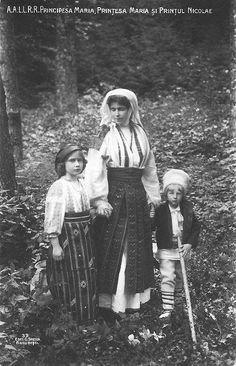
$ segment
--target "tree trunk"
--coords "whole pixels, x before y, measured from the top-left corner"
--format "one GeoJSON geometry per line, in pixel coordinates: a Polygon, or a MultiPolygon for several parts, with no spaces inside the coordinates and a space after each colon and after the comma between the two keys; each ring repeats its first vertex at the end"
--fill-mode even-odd
{"type": "Polygon", "coordinates": [[[236,0],[231,0],[231,47],[232,51],[231,70],[231,134],[234,139],[236,136],[236,0]]]}
{"type": "Polygon", "coordinates": [[[15,171],[15,167],[10,138],[8,127],[8,119],[6,111],[6,99],[2,81],[0,76],[0,181],[1,189],[8,190],[9,194],[12,195],[17,186],[16,182],[15,171]]]}
{"type": "Polygon", "coordinates": [[[56,60],[56,73],[55,77],[56,81],[56,110],[58,114],[62,114],[68,111],[73,113],[77,113],[77,75],[76,71],[75,44],[75,24],[74,17],[70,15],[70,17],[63,15],[57,15],[56,24],[57,49],[56,60]]]}
{"type": "Polygon", "coordinates": [[[6,98],[6,105],[8,117],[9,127],[10,136],[16,163],[19,164],[23,158],[22,131],[21,123],[20,106],[19,96],[18,81],[16,69],[16,64],[15,49],[13,27],[12,21],[12,17],[8,14],[6,14],[6,10],[4,6],[3,2],[0,2],[0,32],[1,36],[0,55],[0,69],[2,80],[4,87],[6,98]]]}

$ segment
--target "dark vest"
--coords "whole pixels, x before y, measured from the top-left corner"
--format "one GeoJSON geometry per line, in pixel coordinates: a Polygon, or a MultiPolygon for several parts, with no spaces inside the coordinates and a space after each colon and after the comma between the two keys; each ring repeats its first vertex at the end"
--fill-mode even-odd
{"type": "MultiPolygon", "coordinates": [[[[157,244],[159,249],[173,249],[174,247],[172,238],[173,236],[172,228],[171,211],[170,213],[168,202],[165,202],[159,206],[156,210],[153,227],[154,230],[156,230],[156,238],[157,244]]],[[[192,204],[186,200],[182,200],[180,207],[181,214],[182,214],[184,219],[183,226],[182,244],[186,243],[191,244],[194,249],[197,246],[200,229],[200,224],[197,219],[193,211],[192,204]]]]}

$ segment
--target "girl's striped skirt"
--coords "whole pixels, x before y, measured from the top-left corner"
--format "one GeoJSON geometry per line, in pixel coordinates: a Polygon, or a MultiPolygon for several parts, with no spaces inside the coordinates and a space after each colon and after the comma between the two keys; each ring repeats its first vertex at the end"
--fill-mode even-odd
{"type": "Polygon", "coordinates": [[[59,242],[64,252],[64,259],[60,261],[55,261],[52,256],[52,247],[50,245],[47,263],[47,277],[49,288],[54,298],[63,306],[66,311],[71,313],[73,318],[80,323],[86,323],[91,321],[95,318],[96,308],[96,272],[94,250],[93,244],[90,233],[90,217],[88,212],[80,213],[66,213],[64,221],[61,235],[59,235],[59,242]]]}

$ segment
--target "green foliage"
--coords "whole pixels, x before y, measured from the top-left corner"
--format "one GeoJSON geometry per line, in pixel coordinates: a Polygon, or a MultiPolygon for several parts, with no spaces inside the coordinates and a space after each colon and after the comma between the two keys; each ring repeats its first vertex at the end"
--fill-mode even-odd
{"type": "Polygon", "coordinates": [[[0,289],[1,293],[0,308],[0,314],[1,318],[0,325],[0,336],[1,340],[0,347],[0,362],[4,364],[9,364],[25,357],[31,353],[26,349],[24,347],[17,345],[18,332],[29,309],[30,305],[29,286],[28,282],[32,274],[30,268],[16,270],[13,264],[9,267],[5,267],[1,266],[0,275],[0,289]]]}
{"type": "MultiPolygon", "coordinates": [[[[154,96],[161,92],[172,90],[178,87],[188,90],[201,92],[210,101],[213,92],[222,90],[222,81],[225,77],[224,70],[228,68],[230,56],[228,46],[225,38],[229,36],[227,32],[227,26],[225,19],[229,4],[222,9],[211,3],[215,15],[211,17],[201,16],[169,16],[134,14],[117,15],[113,17],[103,15],[96,15],[96,24],[92,20],[86,32],[87,36],[84,40],[80,38],[81,46],[78,52],[78,78],[80,91],[86,82],[99,87],[101,82],[119,86],[122,81],[122,87],[127,87],[143,95],[154,96]],[[84,79],[85,74],[80,72],[80,65],[86,61],[86,71],[90,71],[90,79],[84,79]],[[209,34],[209,24],[212,30],[209,34]]],[[[141,1],[119,3],[119,7],[123,7],[127,9],[131,6],[138,8],[157,8],[164,4],[156,0],[147,2],[141,1]]],[[[170,0],[164,5],[168,8],[181,8],[179,1],[170,0]]],[[[108,8],[117,7],[117,1],[104,1],[103,7],[108,8]]],[[[199,7],[210,7],[209,3],[201,1],[199,7]]],[[[186,8],[192,4],[182,2],[182,7],[186,8]]]]}
{"type": "MultiPolygon", "coordinates": [[[[161,176],[167,168],[178,167],[187,171],[192,179],[192,187],[190,196],[202,225],[200,246],[192,256],[189,267],[191,290],[197,333],[201,339],[202,350],[209,364],[231,364],[231,361],[225,361],[229,357],[233,357],[232,348],[235,341],[234,330],[234,318],[232,305],[235,301],[234,289],[235,275],[233,262],[235,257],[234,238],[235,238],[234,209],[233,205],[235,177],[235,142],[229,139],[229,123],[226,118],[228,111],[228,105],[221,104],[221,110],[213,109],[209,110],[200,98],[196,99],[188,94],[183,98],[170,96],[156,104],[147,118],[153,124],[150,130],[156,157],[157,167],[161,176]],[[168,105],[168,114],[165,113],[168,105]]],[[[201,364],[199,360],[197,364],[201,364]]]]}
{"type": "MultiPolygon", "coordinates": [[[[4,365],[69,365],[161,365],[165,366],[187,365],[191,366],[214,365],[232,366],[235,362],[235,273],[233,263],[235,256],[235,226],[233,222],[233,210],[235,175],[235,141],[229,140],[229,109],[229,0],[194,0],[195,7],[214,7],[214,16],[174,16],[154,17],[142,15],[111,16],[99,15],[93,17],[82,15],[76,17],[76,48],[78,75],[78,90],[82,95],[78,101],[79,112],[76,116],[71,113],[59,117],[54,114],[55,99],[50,92],[54,87],[55,77],[55,16],[24,15],[24,23],[21,17],[14,18],[21,95],[26,105],[41,105],[34,109],[23,109],[25,161],[16,178],[25,191],[10,200],[0,194],[0,253],[2,266],[0,270],[1,282],[0,317],[0,363],[4,365]],[[160,276],[156,273],[156,289],[151,302],[138,314],[129,315],[112,328],[99,321],[92,327],[79,327],[53,304],[43,291],[30,293],[30,282],[35,272],[34,263],[45,258],[45,244],[42,237],[44,202],[46,192],[50,184],[57,178],[54,169],[55,154],[63,143],[79,143],[84,150],[93,145],[97,132],[100,118],[98,113],[103,93],[115,86],[127,87],[148,98],[141,100],[141,116],[155,154],[158,173],[160,180],[166,169],[176,167],[186,170],[192,178],[192,187],[189,197],[202,224],[200,246],[191,256],[188,271],[198,344],[196,348],[192,347],[187,317],[180,325],[173,321],[173,329],[167,329],[161,335],[161,325],[158,319],[161,308],[159,288],[160,276]],[[148,334],[155,332],[164,337],[158,342],[148,334]],[[129,342],[130,334],[140,341],[135,345],[129,342]],[[16,344],[16,337],[26,339],[26,344],[16,344]],[[28,345],[29,337],[36,339],[36,346],[28,345]],[[29,265],[30,254],[34,259],[29,265]]],[[[119,7],[133,6],[142,8],[164,6],[160,0],[119,0],[119,7]]],[[[189,0],[166,0],[165,6],[176,8],[189,6],[189,0]]],[[[98,6],[117,7],[117,0],[101,0],[98,6]]],[[[98,5],[96,0],[90,0],[89,7],[98,5]]]]}
{"type": "MultiPolygon", "coordinates": [[[[166,14],[162,15],[129,14],[129,7],[153,9],[163,6],[163,2],[155,0],[143,1],[144,0],[128,1],[105,0],[99,3],[85,0],[80,3],[80,7],[90,8],[98,6],[106,8],[127,8],[127,14],[115,15],[98,14],[94,15],[76,14],[76,58],[78,91],[82,93],[89,88],[98,88],[100,93],[105,93],[104,83],[131,88],[141,95],[155,97],[161,92],[169,92],[177,87],[190,91],[199,91],[209,101],[217,95],[223,97],[222,89],[225,85],[225,79],[230,76],[224,72],[229,69],[230,51],[228,43],[229,35],[229,1],[215,0],[199,0],[192,2],[185,0],[169,0],[164,3],[166,8],[186,8],[190,6],[213,9],[213,15],[192,15],[188,14],[175,16],[166,14]]],[[[56,47],[55,16],[51,14],[45,14],[39,17],[35,14],[25,14],[23,23],[19,16],[14,19],[21,94],[25,103],[38,103],[37,94],[42,91],[52,91],[55,86],[55,63],[56,47]]]]}
{"type": "Polygon", "coordinates": [[[37,238],[37,236],[39,213],[37,209],[37,203],[35,202],[33,194],[18,194],[10,199],[0,191],[0,264],[6,264],[13,263],[16,265],[24,266],[29,258],[31,257],[31,250],[37,238]]]}
{"type": "MultiPolygon", "coordinates": [[[[103,323],[98,322],[92,327],[77,327],[74,322],[58,310],[53,303],[47,301],[43,292],[30,297],[28,280],[24,279],[24,270],[15,274],[20,278],[15,280],[14,268],[8,272],[8,284],[3,290],[4,306],[10,307],[6,330],[7,334],[4,345],[16,346],[8,339],[14,339],[16,334],[28,333],[32,337],[39,337],[41,342],[37,346],[21,348],[21,353],[30,350],[30,355],[26,355],[24,365],[67,365],[72,364],[117,365],[149,364],[198,366],[203,365],[233,365],[234,353],[234,312],[235,296],[234,292],[235,274],[233,266],[234,251],[233,240],[234,224],[232,218],[233,208],[232,204],[235,160],[235,146],[229,138],[228,121],[228,104],[214,104],[214,108],[209,109],[209,104],[196,93],[187,93],[180,89],[175,89],[170,95],[158,97],[158,101],[142,100],[140,109],[142,120],[148,133],[155,155],[160,180],[167,168],[177,167],[186,170],[192,178],[192,185],[190,196],[202,225],[200,247],[192,254],[188,271],[194,317],[198,343],[196,349],[192,347],[187,317],[183,319],[181,326],[174,321],[172,329],[161,333],[161,325],[158,318],[161,308],[159,288],[160,277],[156,272],[156,286],[151,303],[146,306],[140,314],[129,315],[112,328],[103,323]],[[129,342],[128,337],[133,335],[140,342],[136,345],[129,342]],[[151,335],[154,331],[163,337],[157,342],[151,335]],[[14,307],[9,305],[7,299],[15,303],[14,307]],[[13,287],[16,281],[20,287],[13,287]]],[[[24,139],[26,158],[20,172],[22,184],[27,183],[34,195],[33,211],[38,208],[38,223],[42,232],[43,216],[43,203],[47,189],[56,178],[54,170],[54,156],[62,142],[77,142],[85,149],[90,146],[98,130],[99,121],[98,110],[103,97],[93,89],[79,99],[80,112],[78,116],[67,114],[62,117],[55,117],[53,113],[53,98],[47,94],[41,107],[34,110],[24,110],[25,132],[24,139]]],[[[39,236],[37,245],[33,244],[34,261],[44,258],[43,246],[39,236]]],[[[14,350],[3,348],[3,352],[14,360],[18,359],[14,350]]],[[[28,270],[32,277],[34,269],[30,266],[28,270]]],[[[224,100],[222,94],[219,99],[224,100]]]]}

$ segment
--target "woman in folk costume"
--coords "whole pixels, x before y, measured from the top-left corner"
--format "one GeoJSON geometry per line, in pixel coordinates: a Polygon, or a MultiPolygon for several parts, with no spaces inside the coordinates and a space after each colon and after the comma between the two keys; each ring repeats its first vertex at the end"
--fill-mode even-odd
{"type": "Polygon", "coordinates": [[[128,309],[139,310],[140,304],[149,301],[151,288],[154,283],[152,245],[150,218],[150,207],[159,205],[160,201],[159,185],[154,158],[147,137],[140,120],[137,97],[132,91],[125,89],[116,89],[107,93],[101,107],[102,125],[106,125],[109,129],[105,136],[100,151],[90,149],[88,156],[87,177],[90,182],[90,194],[99,215],[107,214],[107,219],[98,218],[95,227],[95,235],[98,266],[98,281],[99,303],[100,310],[109,309],[116,313],[123,313],[128,309]],[[107,203],[112,206],[112,214],[111,208],[107,203]]]}
{"type": "Polygon", "coordinates": [[[82,178],[81,174],[86,165],[86,161],[82,152],[78,146],[69,145],[60,150],[56,156],[55,166],[59,179],[54,182],[49,189],[46,197],[44,230],[48,235],[50,242],[47,264],[47,276],[49,288],[53,296],[73,317],[79,324],[88,322],[93,320],[95,316],[96,302],[96,295],[94,250],[90,235],[90,203],[86,188],[82,178]]]}

